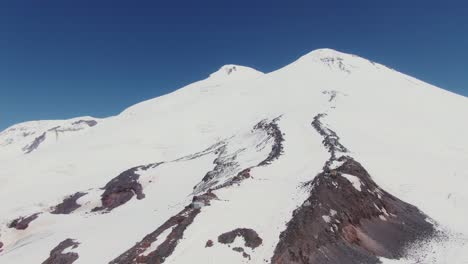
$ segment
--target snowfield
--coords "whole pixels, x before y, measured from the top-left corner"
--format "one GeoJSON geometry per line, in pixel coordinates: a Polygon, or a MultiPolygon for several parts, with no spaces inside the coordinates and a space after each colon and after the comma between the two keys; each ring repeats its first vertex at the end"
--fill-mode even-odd
{"type": "Polygon", "coordinates": [[[81,117],[68,120],[27,122],[13,126],[0,133],[0,263],[11,264],[49,263],[308,263],[387,263],[391,264],[436,263],[459,264],[468,263],[468,104],[468,98],[454,94],[360,57],[328,49],[320,49],[307,54],[291,64],[271,73],[263,73],[245,66],[225,65],[206,79],[191,84],[172,93],[131,106],[119,115],[103,119],[81,117]]]}

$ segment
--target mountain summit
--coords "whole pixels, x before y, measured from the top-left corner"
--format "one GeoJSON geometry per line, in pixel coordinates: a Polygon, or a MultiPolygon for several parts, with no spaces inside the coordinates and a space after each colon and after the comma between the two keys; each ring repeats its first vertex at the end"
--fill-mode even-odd
{"type": "Polygon", "coordinates": [[[320,49],[305,55],[289,65],[270,73],[262,73],[251,68],[237,65],[226,65],[206,78],[166,95],[131,106],[117,116],[101,119],[82,117],[66,120],[27,122],[13,126],[0,133],[0,264],[143,263],[269,263],[276,264],[349,263],[353,264],[464,263],[468,261],[467,195],[468,149],[467,99],[360,57],[328,49],[320,49]]]}
{"type": "Polygon", "coordinates": [[[252,78],[257,77],[263,75],[263,73],[256,70],[252,68],[243,66],[235,65],[229,64],[231,65],[226,65],[222,66],[219,70],[215,72],[210,75],[210,78],[217,79],[223,79],[223,78],[231,80],[239,80],[252,78]]]}

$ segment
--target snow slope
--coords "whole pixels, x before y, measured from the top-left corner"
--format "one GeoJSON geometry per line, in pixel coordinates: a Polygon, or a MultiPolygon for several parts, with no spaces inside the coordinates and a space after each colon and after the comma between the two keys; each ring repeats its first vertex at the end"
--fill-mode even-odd
{"type": "MultiPolygon", "coordinates": [[[[48,258],[55,247],[68,238],[78,242],[76,248],[69,246],[58,255],[74,263],[156,263],[155,259],[167,263],[270,263],[280,240],[280,233],[286,230],[295,210],[304,206],[311,190],[303,185],[313,180],[322,170],[330,155],[323,138],[311,124],[318,114],[327,114],[320,119],[328,131],[336,132],[349,155],[362,164],[381,188],[424,212],[441,234],[406,246],[405,254],[392,259],[376,254],[385,263],[468,263],[468,194],[465,189],[468,179],[468,99],[433,86],[366,59],[328,49],[321,49],[309,53],[281,69],[265,74],[244,66],[226,65],[205,79],[182,88],[172,93],[131,106],[119,115],[100,120],[85,117],[62,121],[38,121],[19,124],[0,133],[0,229],[0,263],[41,263],[48,258]],[[239,228],[253,230],[263,240],[259,246],[246,246],[247,238],[238,235],[231,244],[218,241],[219,235],[239,228]],[[67,197],[79,192],[84,194],[75,200],[77,208],[67,213],[56,213],[57,206],[67,197]],[[22,230],[8,227],[15,218],[29,216],[41,213],[22,230]],[[91,123],[74,123],[80,120],[96,121],[91,123]],[[35,140],[45,134],[45,139],[35,140]]],[[[349,175],[351,180],[356,192],[364,191],[363,183],[349,175]]],[[[340,161],[333,161],[332,170],[341,166],[340,161]]]]}

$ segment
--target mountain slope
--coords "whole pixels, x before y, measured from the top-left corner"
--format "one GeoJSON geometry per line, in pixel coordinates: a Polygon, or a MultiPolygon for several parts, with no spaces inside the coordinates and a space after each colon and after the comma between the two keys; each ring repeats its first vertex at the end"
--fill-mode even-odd
{"type": "Polygon", "coordinates": [[[0,133],[0,139],[2,150],[2,154],[13,155],[24,154],[28,154],[45,145],[59,141],[64,137],[68,137],[79,131],[84,131],[98,124],[98,119],[90,117],[80,117],[67,120],[56,120],[36,121],[21,123],[10,127],[0,133]]]}
{"type": "Polygon", "coordinates": [[[468,175],[468,126],[464,119],[468,114],[467,99],[450,93],[360,57],[326,49],[311,52],[289,65],[272,73],[264,74],[247,67],[227,65],[207,78],[166,95],[130,107],[117,116],[95,121],[97,126],[80,123],[85,129],[51,142],[50,129],[68,124],[75,126],[76,120],[41,123],[37,126],[19,125],[34,133],[25,139],[9,128],[0,135],[0,200],[5,201],[0,209],[0,260],[4,263],[218,263],[375,263],[380,261],[394,263],[463,263],[468,261],[467,237],[468,197],[464,188],[468,175]],[[22,150],[31,144],[36,146],[32,151],[22,150]],[[35,140],[45,133],[48,140],[35,140]]]}

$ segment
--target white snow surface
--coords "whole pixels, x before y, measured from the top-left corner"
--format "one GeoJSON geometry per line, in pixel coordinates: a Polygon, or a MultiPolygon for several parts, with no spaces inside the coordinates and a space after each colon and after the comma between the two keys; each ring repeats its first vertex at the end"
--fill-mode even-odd
{"type": "Polygon", "coordinates": [[[361,187],[362,183],[359,178],[353,175],[342,173],[344,174],[340,174],[349,181],[353,186],[356,190],[361,191],[361,187]]]}
{"type": "MultiPolygon", "coordinates": [[[[263,263],[270,260],[279,238],[294,210],[306,200],[308,191],[300,187],[320,172],[329,155],[322,143],[323,138],[310,126],[314,116],[320,113],[328,113],[324,120],[340,137],[340,141],[367,170],[380,187],[401,199],[418,207],[451,235],[445,241],[430,241],[408,249],[408,258],[397,260],[381,259],[385,263],[418,263],[461,263],[468,263],[468,191],[468,99],[441,89],[381,65],[356,56],[328,49],[320,49],[309,53],[281,69],[265,74],[250,68],[236,65],[226,65],[206,79],[193,83],[172,93],[131,106],[118,115],[97,121],[98,125],[60,135],[60,140],[50,136],[33,152],[26,154],[21,149],[40,135],[57,126],[65,126],[83,118],[59,121],[36,121],[19,124],[0,133],[0,241],[4,243],[0,258],[1,264],[20,264],[41,263],[61,241],[70,238],[80,243],[73,251],[79,254],[78,264],[107,263],[120,255],[191,202],[195,187],[208,172],[214,169],[217,154],[212,152],[193,159],[182,158],[202,151],[219,142],[225,142],[228,155],[238,153],[238,166],[222,175],[223,181],[231,178],[243,169],[254,166],[267,157],[273,142],[263,134],[252,130],[259,121],[280,117],[277,123],[285,138],[283,154],[268,165],[251,168],[251,177],[236,185],[214,191],[219,199],[204,207],[185,232],[172,255],[164,263],[251,263],[263,263]],[[100,205],[101,188],[120,173],[132,167],[165,161],[158,167],[139,172],[145,198],[138,200],[134,197],[127,203],[106,214],[90,213],[91,209],[100,205]],[[217,241],[218,235],[236,228],[252,228],[264,239],[262,245],[253,250],[246,248],[250,260],[217,241]],[[89,192],[77,201],[83,206],[70,215],[53,215],[50,208],[77,191],[89,192]],[[7,228],[7,224],[17,217],[30,215],[37,212],[43,213],[23,231],[7,228]],[[215,245],[206,249],[205,244],[210,238],[215,245]]],[[[351,178],[354,187],[360,188],[360,183],[351,178]]]]}

